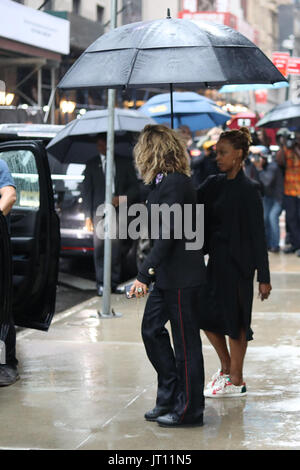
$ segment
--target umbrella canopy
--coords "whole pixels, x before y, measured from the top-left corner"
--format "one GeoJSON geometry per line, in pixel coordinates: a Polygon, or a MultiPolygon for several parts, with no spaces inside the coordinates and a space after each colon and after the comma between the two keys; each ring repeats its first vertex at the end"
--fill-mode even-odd
{"type": "Polygon", "coordinates": [[[90,45],[63,77],[58,86],[64,89],[99,87],[107,88],[157,86],[161,87],[176,84],[184,86],[212,86],[219,87],[224,84],[235,83],[273,83],[287,80],[258,47],[238,32],[226,26],[203,21],[196,24],[189,20],[165,18],[166,19],[128,24],[115,29],[98,38],[94,43],[90,45]]]}
{"type": "MultiPolygon", "coordinates": [[[[193,92],[175,92],[173,95],[173,104],[174,126],[176,129],[181,125],[187,125],[192,132],[203,129],[207,129],[224,124],[226,122],[232,117],[216,105],[214,101],[193,92]]],[[[166,93],[157,95],[147,101],[147,103],[140,108],[140,111],[152,117],[159,123],[164,123],[171,118],[170,94],[166,93]]]]}
{"type": "MultiPolygon", "coordinates": [[[[97,154],[96,141],[96,135],[100,133],[106,133],[108,125],[108,109],[102,110],[89,111],[79,119],[75,119],[65,126],[50,142],[47,147],[50,154],[63,163],[84,163],[97,154]]],[[[114,127],[116,132],[115,155],[131,156],[133,143],[132,136],[128,136],[128,133],[138,133],[148,124],[155,124],[154,120],[138,111],[121,109],[115,108],[115,122],[114,127]]]]}
{"type": "Polygon", "coordinates": [[[228,85],[224,85],[220,90],[219,88],[219,93],[232,93],[246,91],[266,89],[273,89],[288,88],[289,84],[286,82],[277,82],[279,83],[269,84],[242,84],[236,85],[232,84],[228,85]]]}
{"type": "Polygon", "coordinates": [[[257,127],[275,128],[286,127],[292,129],[300,128],[300,102],[294,103],[291,101],[287,101],[270,110],[257,124],[257,127]]]}

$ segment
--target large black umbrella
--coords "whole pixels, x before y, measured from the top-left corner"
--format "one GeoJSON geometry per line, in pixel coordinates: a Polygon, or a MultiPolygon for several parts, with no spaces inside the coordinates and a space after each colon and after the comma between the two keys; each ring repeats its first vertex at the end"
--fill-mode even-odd
{"type": "MultiPolygon", "coordinates": [[[[50,154],[63,163],[85,163],[97,154],[96,141],[96,134],[106,133],[108,128],[108,109],[103,110],[89,111],[79,119],[76,119],[67,124],[50,142],[47,147],[50,154]]],[[[138,133],[148,124],[155,124],[154,120],[138,111],[134,110],[120,109],[116,108],[114,111],[115,124],[114,122],[115,136],[115,154],[122,156],[131,156],[134,141],[133,134],[138,133]]]]}
{"type": "Polygon", "coordinates": [[[300,102],[294,103],[291,101],[286,101],[270,110],[257,124],[257,127],[276,128],[284,127],[291,128],[295,129],[300,128],[300,102]]]}
{"type": "Polygon", "coordinates": [[[115,29],[98,38],[94,43],[90,45],[69,70],[60,82],[58,86],[63,89],[98,88],[133,88],[149,86],[164,87],[175,84],[179,87],[219,87],[225,84],[262,83],[273,83],[287,81],[280,72],[258,47],[238,32],[226,26],[203,21],[196,24],[189,20],[181,19],[172,19],[168,17],[166,19],[128,24],[115,29]]]}

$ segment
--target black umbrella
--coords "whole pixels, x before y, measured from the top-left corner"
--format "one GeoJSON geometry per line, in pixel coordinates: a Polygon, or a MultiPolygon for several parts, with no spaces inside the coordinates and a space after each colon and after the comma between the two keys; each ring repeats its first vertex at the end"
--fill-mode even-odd
{"type": "MultiPolygon", "coordinates": [[[[79,119],[76,119],[67,124],[50,142],[47,147],[50,154],[63,163],[85,163],[98,153],[96,145],[96,134],[107,133],[108,123],[108,109],[101,110],[89,111],[79,119]]],[[[132,156],[132,152],[134,141],[133,135],[140,132],[147,124],[155,124],[154,120],[138,111],[134,110],[121,109],[115,108],[114,113],[115,121],[114,125],[115,133],[115,154],[119,156],[132,156]]]]}
{"type": "Polygon", "coordinates": [[[257,124],[257,127],[276,128],[286,127],[289,128],[300,128],[300,102],[296,103],[291,101],[287,101],[270,110],[257,124]]]}
{"type": "Polygon", "coordinates": [[[180,87],[219,87],[225,84],[264,83],[273,83],[287,81],[280,72],[258,47],[238,32],[226,26],[203,21],[196,24],[189,20],[181,19],[171,19],[169,15],[166,19],[128,24],[110,31],[97,39],[79,58],[65,75],[58,85],[61,89],[99,88],[133,88],[149,86],[162,87],[170,86],[172,95],[173,85],[180,87]]]}

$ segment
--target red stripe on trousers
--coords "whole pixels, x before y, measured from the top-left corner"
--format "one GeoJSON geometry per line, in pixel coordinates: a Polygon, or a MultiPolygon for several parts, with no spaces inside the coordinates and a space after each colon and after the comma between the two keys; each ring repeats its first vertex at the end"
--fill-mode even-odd
{"type": "Polygon", "coordinates": [[[187,360],[186,351],[186,347],[184,335],[184,331],[182,318],[181,303],[181,292],[179,288],[178,290],[178,300],[179,312],[181,328],[183,342],[184,352],[185,367],[186,381],[186,387],[187,401],[181,418],[181,422],[183,420],[188,406],[189,400],[189,396],[188,379],[187,360]]]}

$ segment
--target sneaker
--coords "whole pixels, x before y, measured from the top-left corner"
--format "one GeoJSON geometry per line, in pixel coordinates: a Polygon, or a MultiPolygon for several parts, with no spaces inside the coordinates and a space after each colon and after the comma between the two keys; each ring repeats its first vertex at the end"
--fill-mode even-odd
{"type": "Polygon", "coordinates": [[[220,380],[216,383],[214,387],[209,389],[205,390],[204,395],[205,397],[212,398],[239,397],[246,396],[247,392],[246,388],[246,384],[244,383],[240,386],[236,386],[230,382],[229,376],[220,380]]]}
{"type": "Polygon", "coordinates": [[[229,375],[225,374],[220,370],[222,369],[218,369],[218,370],[211,378],[211,379],[206,386],[206,389],[210,389],[213,388],[215,384],[224,378],[229,378],[229,375]]]}
{"type": "Polygon", "coordinates": [[[17,368],[9,366],[10,365],[0,365],[0,387],[3,386],[8,386],[13,384],[18,380],[20,379],[17,368]]]}

